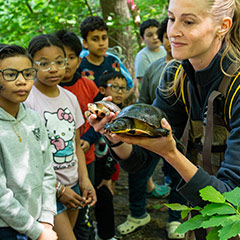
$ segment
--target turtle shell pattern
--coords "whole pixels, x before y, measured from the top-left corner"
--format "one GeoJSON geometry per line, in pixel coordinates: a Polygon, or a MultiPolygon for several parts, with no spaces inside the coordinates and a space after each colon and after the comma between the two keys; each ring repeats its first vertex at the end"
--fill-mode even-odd
{"type": "Polygon", "coordinates": [[[124,134],[124,133],[132,135],[146,135],[150,136],[155,137],[162,135],[163,136],[167,136],[169,132],[168,130],[161,127],[161,119],[166,117],[165,113],[157,107],[151,105],[140,103],[136,103],[138,104],[133,104],[122,109],[122,110],[118,115],[112,122],[105,125],[105,129],[111,132],[119,133],[124,134]],[[121,124],[126,126],[126,131],[123,129],[119,129],[120,131],[117,130],[121,119],[127,124],[121,124]]]}

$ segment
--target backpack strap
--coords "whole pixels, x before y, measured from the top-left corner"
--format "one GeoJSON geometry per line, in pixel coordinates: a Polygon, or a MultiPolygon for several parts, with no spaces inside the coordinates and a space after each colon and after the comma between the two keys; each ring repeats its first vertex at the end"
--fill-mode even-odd
{"type": "Polygon", "coordinates": [[[203,167],[208,173],[212,175],[213,174],[211,161],[212,155],[211,157],[212,149],[213,130],[214,121],[213,106],[214,99],[215,100],[218,96],[222,95],[222,93],[218,91],[213,91],[210,95],[208,99],[208,106],[206,123],[205,132],[205,137],[203,147],[202,155],[203,167]]]}
{"type": "MultiPolygon", "coordinates": [[[[204,141],[203,146],[202,156],[203,162],[203,167],[209,174],[213,174],[211,160],[213,133],[214,118],[213,107],[214,100],[218,98],[220,96],[224,96],[225,98],[224,109],[224,120],[227,128],[229,129],[229,120],[231,117],[231,107],[234,97],[239,89],[240,88],[240,84],[237,86],[232,96],[230,101],[231,105],[228,104],[228,108],[229,114],[227,119],[227,116],[226,111],[227,101],[230,95],[231,90],[232,92],[232,87],[236,81],[240,73],[240,71],[236,76],[232,82],[231,81],[231,77],[226,75],[223,78],[219,86],[219,91],[212,91],[208,99],[208,104],[206,127],[205,132],[206,132],[204,141]],[[231,84],[229,88],[229,86],[230,82],[231,84]]],[[[235,73],[238,67],[237,64],[232,63],[227,70],[227,73],[235,73]]]]}
{"type": "MultiPolygon", "coordinates": [[[[189,81],[187,84],[187,92],[188,100],[190,105],[189,108],[189,112],[187,112],[188,114],[188,119],[186,124],[184,130],[181,140],[184,146],[183,153],[185,156],[187,152],[187,150],[189,137],[189,133],[191,125],[190,123],[191,121],[191,105],[190,96],[190,92],[189,81]]],[[[185,104],[185,109],[187,109],[187,107],[185,104]]]]}

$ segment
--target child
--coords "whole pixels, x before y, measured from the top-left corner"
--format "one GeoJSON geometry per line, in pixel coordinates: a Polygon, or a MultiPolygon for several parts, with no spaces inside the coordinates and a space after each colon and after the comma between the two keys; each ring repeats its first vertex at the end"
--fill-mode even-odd
{"type": "MultiPolygon", "coordinates": [[[[94,81],[99,88],[99,77],[106,71],[120,71],[120,64],[117,58],[112,55],[106,55],[106,50],[107,52],[109,42],[108,37],[108,28],[106,24],[103,19],[97,16],[88,16],[81,24],[80,29],[83,40],[83,47],[89,50],[89,54],[82,59],[80,66],[78,70],[82,76],[86,77],[94,81]]],[[[127,78],[128,83],[128,87],[132,88],[133,84],[132,79],[127,78]]],[[[130,75],[128,72],[128,76],[130,75]]]]}
{"type": "MultiPolygon", "coordinates": [[[[98,239],[114,239],[115,232],[114,219],[113,196],[113,192],[114,182],[118,179],[119,171],[119,166],[113,159],[110,155],[108,151],[108,147],[106,143],[102,137],[96,145],[96,149],[95,151],[96,155],[95,172],[95,185],[98,201],[95,208],[95,215],[97,223],[98,235],[98,239]]],[[[99,80],[99,90],[103,96],[112,96],[112,102],[116,104],[120,107],[122,107],[122,104],[125,99],[127,95],[128,88],[127,87],[127,82],[124,76],[120,72],[110,71],[112,72],[107,72],[102,75],[99,80]]]]}
{"type": "Polygon", "coordinates": [[[84,122],[82,114],[76,97],[70,92],[57,85],[64,78],[67,59],[62,43],[57,37],[47,34],[45,35],[40,35],[32,39],[29,44],[29,51],[34,61],[34,66],[38,69],[37,77],[32,90],[27,101],[27,105],[31,108],[40,113],[47,129],[54,161],[53,164],[57,177],[56,190],[57,188],[57,214],[54,220],[55,224],[55,229],[60,239],[75,240],[73,230],[78,213],[78,208],[86,206],[86,204],[93,205],[96,201],[95,191],[88,177],[86,166],[84,153],[80,145],[80,137],[79,128],[84,122]],[[81,196],[80,194],[79,185],[81,190],[81,196]]]}
{"type": "Polygon", "coordinates": [[[139,97],[138,102],[144,102],[142,103],[152,104],[155,98],[155,93],[157,86],[158,86],[161,75],[168,61],[172,60],[173,58],[171,52],[171,48],[170,43],[167,36],[167,28],[168,18],[165,18],[161,23],[159,28],[157,32],[158,33],[158,37],[163,44],[164,48],[166,51],[166,56],[163,57],[151,63],[148,67],[145,72],[139,97]]]}
{"type": "MultiPolygon", "coordinates": [[[[59,85],[72,92],[77,98],[81,109],[83,114],[87,109],[87,103],[96,101],[100,100],[99,95],[99,91],[97,87],[93,81],[89,79],[81,77],[80,73],[76,72],[77,68],[78,68],[81,61],[79,57],[82,48],[80,40],[74,32],[68,32],[64,30],[59,30],[55,34],[63,43],[67,58],[68,58],[65,75],[63,79],[59,84],[59,85]]],[[[94,131],[94,130],[86,120],[80,129],[81,145],[85,155],[88,173],[90,179],[93,184],[94,182],[94,165],[95,158],[94,149],[95,151],[94,143],[100,138],[100,134],[94,131]]],[[[85,208],[80,210],[77,221],[75,225],[74,231],[77,238],[83,240],[88,240],[91,233],[89,225],[92,226],[89,223],[89,208],[87,205],[85,208]]]]}
{"type": "Polygon", "coordinates": [[[50,240],[58,239],[56,233],[52,230],[53,224],[53,218],[56,213],[55,190],[56,177],[52,165],[52,157],[46,130],[39,115],[24,106],[21,102],[25,101],[32,87],[37,71],[32,65],[32,59],[25,49],[19,46],[13,45],[0,45],[0,122],[1,126],[0,145],[1,149],[0,154],[0,239],[6,239],[10,240],[17,239],[27,239],[50,240]]]}
{"type": "Polygon", "coordinates": [[[159,26],[159,24],[156,20],[152,19],[149,19],[145,21],[140,25],[140,35],[142,40],[146,46],[143,49],[138,52],[135,58],[135,63],[134,61],[135,69],[136,77],[137,77],[140,83],[142,83],[142,80],[146,69],[150,63],[156,60],[165,56],[166,55],[166,51],[165,50],[161,45],[162,44],[158,37],[157,31],[159,26]]]}

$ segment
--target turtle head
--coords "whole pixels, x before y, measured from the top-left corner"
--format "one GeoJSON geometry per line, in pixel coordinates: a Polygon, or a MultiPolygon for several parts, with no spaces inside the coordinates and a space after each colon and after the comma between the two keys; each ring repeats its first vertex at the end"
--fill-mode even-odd
{"type": "Polygon", "coordinates": [[[131,127],[131,123],[130,119],[126,118],[118,118],[120,119],[116,119],[114,122],[110,123],[106,123],[104,127],[104,129],[112,133],[124,133],[128,131],[131,127]]]}

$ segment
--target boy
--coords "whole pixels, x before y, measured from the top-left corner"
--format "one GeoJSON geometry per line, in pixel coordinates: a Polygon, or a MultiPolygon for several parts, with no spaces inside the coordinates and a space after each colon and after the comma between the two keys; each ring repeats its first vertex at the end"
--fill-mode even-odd
{"type": "Polygon", "coordinates": [[[164,48],[166,51],[166,56],[159,59],[151,63],[148,67],[145,72],[139,97],[138,102],[150,104],[152,104],[155,98],[155,93],[157,86],[158,88],[160,78],[165,66],[166,66],[167,62],[173,59],[171,52],[171,48],[170,43],[167,36],[167,28],[168,18],[165,18],[161,24],[157,32],[158,33],[158,37],[163,44],[164,48]]]}
{"type": "MultiPolygon", "coordinates": [[[[119,174],[119,166],[112,158],[109,153],[108,147],[106,143],[102,137],[96,144],[95,155],[96,153],[95,174],[95,184],[96,192],[98,200],[96,204],[95,211],[95,215],[97,223],[97,234],[98,232],[97,240],[108,239],[112,240],[116,239],[114,221],[113,193],[114,184],[118,178],[119,174]]],[[[126,78],[124,77],[122,73],[114,71],[104,73],[99,80],[99,90],[103,96],[112,96],[112,102],[119,106],[121,108],[124,100],[127,96],[127,91],[128,91],[126,78]]]]}
{"type": "MultiPolygon", "coordinates": [[[[90,79],[94,81],[99,88],[99,77],[106,71],[120,71],[120,62],[115,56],[107,54],[106,56],[106,52],[108,49],[109,42],[108,37],[108,29],[107,25],[101,17],[95,16],[88,16],[81,24],[80,29],[83,40],[83,44],[84,48],[88,49],[89,53],[87,56],[83,57],[80,65],[78,69],[82,76],[90,79]]],[[[126,78],[129,89],[133,86],[133,82],[131,78],[126,78]]],[[[130,76],[129,72],[127,76],[130,76]]]]}
{"type": "Polygon", "coordinates": [[[46,129],[39,115],[33,111],[25,107],[23,103],[27,98],[33,85],[37,72],[33,65],[32,59],[25,49],[16,45],[4,45],[0,44],[0,124],[1,128],[0,143],[0,239],[21,239],[56,240],[57,236],[53,229],[53,220],[56,213],[56,176],[52,166],[53,160],[48,137],[46,129]]]}
{"type": "MultiPolygon", "coordinates": [[[[82,78],[80,74],[76,71],[81,61],[79,55],[82,49],[81,43],[79,39],[76,34],[72,32],[68,32],[64,30],[59,30],[55,34],[63,43],[67,58],[68,59],[66,69],[66,73],[64,78],[59,85],[70,91],[75,94],[78,100],[80,106],[83,113],[87,110],[87,103],[95,101],[102,99],[99,96],[99,91],[94,82],[86,78],[82,78]]],[[[95,132],[93,128],[89,124],[86,120],[84,124],[81,128],[81,146],[85,154],[87,167],[90,180],[94,184],[94,162],[95,158],[94,149],[95,151],[94,143],[100,136],[100,134],[95,132]]],[[[86,208],[79,211],[79,215],[75,227],[74,231],[77,238],[83,240],[88,239],[91,233],[87,223],[88,223],[88,217],[89,210],[86,206],[86,208]]]]}
{"type": "Polygon", "coordinates": [[[136,76],[140,83],[141,83],[146,69],[150,63],[160,58],[165,57],[166,53],[165,49],[160,45],[162,44],[158,37],[157,31],[159,26],[159,24],[156,20],[152,19],[149,19],[145,21],[140,25],[140,35],[143,42],[146,46],[136,54],[134,65],[135,65],[135,70],[136,76]]]}

